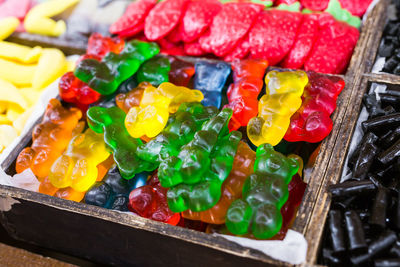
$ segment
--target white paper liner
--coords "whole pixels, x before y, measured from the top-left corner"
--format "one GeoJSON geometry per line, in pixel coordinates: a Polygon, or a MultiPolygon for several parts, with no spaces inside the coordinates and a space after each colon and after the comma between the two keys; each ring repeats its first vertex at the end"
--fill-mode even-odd
{"type": "MultiPolygon", "coordinates": [[[[356,124],[356,126],[350,145],[349,150],[344,163],[344,166],[341,177],[340,182],[343,182],[351,178],[352,174],[351,171],[348,166],[348,162],[350,157],[356,149],[364,135],[361,125],[363,121],[367,120],[369,113],[368,115],[367,109],[363,106],[356,124]]],[[[383,84],[372,83],[370,90],[369,89],[369,94],[374,93],[376,94],[377,100],[379,100],[379,93],[383,93],[386,92],[387,86],[383,84]]]]}
{"type": "Polygon", "coordinates": [[[307,249],[308,245],[306,240],[302,234],[298,232],[289,229],[284,239],[285,240],[255,240],[246,238],[227,235],[215,234],[214,235],[220,236],[239,245],[257,250],[272,258],[285,262],[292,264],[300,264],[306,261],[307,249]]]}

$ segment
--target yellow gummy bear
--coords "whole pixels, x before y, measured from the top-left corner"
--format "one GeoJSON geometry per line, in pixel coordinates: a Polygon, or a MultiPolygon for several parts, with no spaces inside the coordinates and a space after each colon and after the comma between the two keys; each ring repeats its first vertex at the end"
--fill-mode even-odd
{"type": "Polygon", "coordinates": [[[24,22],[24,26],[27,32],[37,34],[52,36],[57,37],[65,33],[66,29],[66,24],[63,20],[55,21],[50,18],[62,13],[67,9],[79,2],[79,0],[50,0],[39,4],[32,8],[28,13],[25,18],[24,22]]]}
{"type": "Polygon", "coordinates": [[[18,135],[16,131],[12,126],[8,125],[0,125],[0,153],[10,144],[11,144],[14,139],[18,137],[18,135]]]}
{"type": "Polygon", "coordinates": [[[43,89],[52,83],[52,82],[65,73],[67,63],[66,59],[64,55],[60,50],[51,48],[46,48],[42,50],[42,55],[40,56],[36,71],[33,77],[32,86],[35,90],[43,89]]]}
{"type": "Polygon", "coordinates": [[[129,111],[125,119],[125,126],[131,136],[137,138],[144,136],[151,138],[159,134],[167,124],[170,113],[175,113],[181,104],[185,102],[200,102],[204,97],[200,90],[192,90],[188,88],[180,86],[176,86],[171,83],[166,82],[161,84],[157,89],[149,84],[146,86],[140,83],[139,87],[145,88],[139,107],[132,107],[129,111]]]}
{"type": "Polygon", "coordinates": [[[5,59],[14,60],[22,63],[29,64],[36,63],[38,60],[42,52],[42,48],[38,46],[37,46],[33,48],[26,46],[13,43],[12,42],[0,41],[0,57],[5,59]]]}
{"type": "Polygon", "coordinates": [[[0,41],[5,39],[11,35],[16,29],[19,26],[20,22],[17,18],[13,17],[9,17],[1,19],[0,20],[0,41]]]}
{"type": "Polygon", "coordinates": [[[104,140],[103,134],[98,134],[89,128],[84,133],[76,135],[70,142],[66,151],[55,161],[50,170],[49,179],[53,186],[60,188],[72,187],[75,191],[83,192],[89,189],[96,181],[98,174],[97,165],[104,161],[109,157],[110,153],[107,149],[104,140]]]}
{"type": "Polygon", "coordinates": [[[303,93],[304,89],[308,82],[308,75],[303,71],[291,71],[285,72],[271,71],[265,76],[266,88],[266,94],[260,99],[259,106],[259,112],[258,116],[251,119],[248,124],[247,129],[248,136],[252,143],[257,146],[267,143],[271,144],[273,146],[277,145],[283,138],[290,124],[290,118],[300,107],[302,103],[301,97],[303,93]]]}
{"type": "Polygon", "coordinates": [[[2,79],[12,83],[13,84],[17,86],[30,86],[32,83],[36,70],[36,65],[25,65],[6,60],[0,58],[0,79],[2,79]]]}
{"type": "Polygon", "coordinates": [[[12,106],[14,109],[18,109],[21,111],[23,111],[28,108],[29,104],[21,93],[13,84],[4,80],[0,79],[0,105],[2,105],[3,112],[12,106]]]}

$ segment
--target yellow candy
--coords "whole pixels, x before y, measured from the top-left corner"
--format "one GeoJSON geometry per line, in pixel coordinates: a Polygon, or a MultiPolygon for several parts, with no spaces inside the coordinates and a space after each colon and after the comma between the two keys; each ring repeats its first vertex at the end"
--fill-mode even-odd
{"type": "Polygon", "coordinates": [[[10,36],[16,29],[19,26],[20,22],[17,18],[13,17],[7,17],[9,18],[0,19],[0,40],[3,40],[10,36]]]}
{"type": "Polygon", "coordinates": [[[36,71],[33,78],[32,87],[37,90],[46,88],[50,84],[59,77],[65,73],[66,67],[66,60],[64,54],[60,50],[56,49],[49,48],[45,48],[42,53],[41,57],[40,57],[36,71]]]}
{"type": "Polygon", "coordinates": [[[42,50],[42,48],[37,46],[33,48],[26,46],[16,44],[11,42],[1,41],[0,42],[0,57],[11,60],[19,61],[19,62],[27,64],[31,64],[37,62],[41,54],[42,50]]]}
{"type": "Polygon", "coordinates": [[[139,107],[132,107],[129,111],[126,117],[125,121],[125,125],[129,133],[132,137],[139,138],[145,136],[152,138],[159,134],[165,127],[169,117],[169,113],[168,106],[171,101],[170,99],[160,95],[155,95],[153,99],[155,101],[153,104],[139,107]]]}
{"type": "Polygon", "coordinates": [[[62,35],[66,30],[66,24],[63,20],[55,21],[50,18],[62,13],[65,10],[79,2],[79,0],[50,0],[45,2],[44,2],[37,5],[29,11],[25,18],[24,25],[27,32],[32,33],[45,35],[52,36],[56,37],[62,35]]]}
{"type": "Polygon", "coordinates": [[[19,108],[22,111],[28,108],[29,105],[23,96],[16,87],[12,84],[8,82],[1,79],[0,80],[0,105],[2,105],[3,112],[5,112],[4,107],[8,108],[11,106],[19,108]]]}
{"type": "Polygon", "coordinates": [[[0,152],[1,152],[10,144],[11,144],[14,139],[18,137],[18,135],[16,131],[12,126],[8,125],[0,125],[0,152]]]}
{"type": "Polygon", "coordinates": [[[181,104],[185,102],[200,102],[203,98],[203,94],[198,90],[193,90],[180,86],[176,86],[171,83],[162,83],[157,89],[149,84],[146,88],[142,83],[139,87],[145,88],[139,107],[132,107],[129,111],[125,119],[125,126],[131,136],[137,138],[144,136],[151,138],[159,134],[167,124],[170,113],[175,113],[181,104]]]}
{"type": "Polygon", "coordinates": [[[19,91],[24,98],[28,103],[29,106],[31,106],[35,105],[41,94],[41,92],[33,89],[31,88],[23,88],[19,89],[19,91]]]}
{"type": "Polygon", "coordinates": [[[28,109],[15,120],[12,123],[13,126],[18,133],[19,134],[21,134],[22,130],[23,130],[26,123],[28,119],[32,113],[34,108],[32,107],[28,109]]]}
{"type": "Polygon", "coordinates": [[[181,104],[187,102],[200,102],[202,101],[204,97],[201,91],[197,90],[192,90],[188,88],[181,86],[177,86],[171,83],[167,82],[160,84],[160,86],[156,89],[158,89],[158,93],[162,95],[171,99],[171,102],[169,106],[169,112],[171,113],[175,113],[178,109],[181,104]]]}
{"type": "Polygon", "coordinates": [[[23,114],[23,111],[19,110],[21,109],[16,109],[15,106],[11,106],[7,111],[6,115],[9,120],[12,121],[16,120],[19,116],[23,114]]]}
{"type": "Polygon", "coordinates": [[[0,79],[2,79],[8,81],[17,86],[27,86],[31,85],[36,71],[36,66],[34,65],[24,65],[16,63],[11,61],[5,60],[0,58],[0,79]]]}
{"type": "Polygon", "coordinates": [[[7,115],[3,114],[0,114],[0,124],[11,124],[11,122],[8,118],[7,115]]]}
{"type": "Polygon", "coordinates": [[[254,145],[258,146],[262,144],[268,143],[274,146],[280,142],[284,136],[290,124],[290,118],[300,107],[302,103],[301,97],[303,93],[304,89],[308,82],[308,77],[306,73],[302,71],[283,72],[271,71],[265,76],[266,88],[266,94],[260,99],[259,106],[259,112],[258,117],[252,118],[249,122],[247,128],[248,137],[254,145]]]}
{"type": "Polygon", "coordinates": [[[96,181],[98,174],[97,165],[106,160],[110,154],[106,147],[103,136],[103,134],[98,134],[89,128],[84,133],[76,135],[70,142],[66,151],[55,162],[52,166],[49,176],[49,179],[53,186],[59,188],[72,187],[75,191],[83,192],[89,189],[96,181]]]}

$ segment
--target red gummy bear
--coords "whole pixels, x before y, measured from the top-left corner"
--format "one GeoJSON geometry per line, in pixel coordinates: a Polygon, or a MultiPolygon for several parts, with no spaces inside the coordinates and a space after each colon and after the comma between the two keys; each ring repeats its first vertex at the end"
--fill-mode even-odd
{"type": "Polygon", "coordinates": [[[158,179],[157,172],[154,173],[146,185],[135,189],[130,193],[129,197],[129,201],[128,208],[133,212],[137,214],[142,217],[148,218],[153,220],[167,223],[173,225],[177,225],[180,220],[180,213],[174,213],[169,209],[166,198],[167,193],[168,189],[162,187],[158,179]]]}
{"type": "Polygon", "coordinates": [[[88,41],[87,52],[86,50],[86,55],[99,57],[100,61],[107,53],[112,52],[119,54],[123,49],[124,47],[124,40],[121,39],[117,37],[113,38],[109,37],[105,37],[98,33],[93,33],[90,37],[88,41]]]}
{"type": "Polygon", "coordinates": [[[234,83],[228,88],[227,95],[229,104],[224,107],[230,107],[233,111],[233,114],[228,126],[230,131],[236,130],[242,126],[246,126],[251,118],[257,116],[258,112],[258,96],[264,84],[263,79],[265,71],[268,66],[268,60],[247,59],[245,60],[234,60],[232,63],[232,68],[234,72],[234,83]]]}
{"type": "Polygon", "coordinates": [[[302,105],[298,111],[292,116],[289,128],[284,137],[285,141],[293,142],[304,141],[312,143],[320,142],[331,132],[333,123],[330,116],[336,108],[336,101],[338,96],[345,86],[344,80],[338,77],[330,76],[313,72],[308,72],[309,82],[304,91],[302,98],[303,100],[302,105]]]}
{"type": "Polygon", "coordinates": [[[190,81],[192,77],[195,73],[195,69],[194,64],[190,63],[191,62],[184,61],[172,56],[168,56],[168,57],[171,67],[169,74],[169,82],[173,83],[174,85],[188,87],[190,81]]]}
{"type": "Polygon", "coordinates": [[[64,101],[69,103],[73,103],[83,111],[86,111],[89,105],[97,101],[101,96],[101,94],[97,92],[92,89],[85,83],[80,80],[74,76],[73,72],[67,72],[61,77],[59,84],[59,92],[60,96],[64,101]]]}

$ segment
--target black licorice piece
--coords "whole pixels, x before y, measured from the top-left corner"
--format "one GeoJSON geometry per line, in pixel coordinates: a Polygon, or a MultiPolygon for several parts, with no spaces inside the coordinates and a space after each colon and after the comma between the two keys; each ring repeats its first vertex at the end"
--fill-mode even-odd
{"type": "Polygon", "coordinates": [[[371,225],[379,227],[383,229],[386,226],[386,222],[387,214],[386,214],[388,202],[388,190],[382,187],[379,187],[375,196],[371,210],[371,215],[369,219],[369,222],[371,225]]]}
{"type": "Polygon", "coordinates": [[[395,47],[393,43],[388,43],[384,41],[380,44],[379,51],[379,56],[384,57],[389,57],[393,54],[395,47]]]}
{"type": "Polygon", "coordinates": [[[400,139],[398,139],[393,145],[381,153],[379,155],[377,158],[382,164],[387,164],[393,161],[398,157],[400,156],[400,139]]]}
{"type": "Polygon", "coordinates": [[[400,258],[400,246],[399,242],[396,242],[392,247],[389,252],[392,256],[399,258],[400,258]]]}
{"type": "Polygon", "coordinates": [[[400,62],[394,69],[392,72],[392,73],[396,75],[400,75],[400,62]]]}
{"type": "Polygon", "coordinates": [[[342,263],[339,257],[334,256],[332,251],[328,249],[324,248],[322,252],[325,263],[326,264],[330,266],[338,266],[342,263]]]}
{"type": "Polygon", "coordinates": [[[342,214],[340,210],[331,210],[329,213],[329,218],[328,225],[330,232],[330,240],[331,238],[333,252],[338,253],[340,253],[346,251],[346,247],[344,231],[342,225],[342,214]]]}
{"type": "Polygon", "coordinates": [[[376,187],[372,181],[368,180],[365,180],[361,181],[345,181],[345,182],[333,185],[330,185],[328,189],[330,193],[331,193],[333,197],[344,197],[356,195],[363,193],[368,193],[373,192],[376,188],[376,187]]]}
{"type": "Polygon", "coordinates": [[[349,249],[352,251],[360,251],[365,250],[367,246],[364,232],[361,220],[357,213],[355,211],[351,210],[346,212],[345,213],[345,220],[348,237],[349,245],[349,249]]]}
{"type": "Polygon", "coordinates": [[[400,113],[396,113],[382,116],[370,119],[363,122],[362,123],[362,128],[364,132],[370,131],[389,130],[391,127],[395,127],[400,126],[400,113]]]}
{"type": "Polygon", "coordinates": [[[381,93],[379,94],[380,100],[383,104],[384,103],[391,105],[398,105],[400,100],[400,96],[395,95],[387,93],[381,93]]]}
{"type": "Polygon", "coordinates": [[[395,205],[395,209],[394,214],[395,218],[394,219],[394,223],[397,229],[400,229],[400,192],[398,189],[397,197],[395,205]]]}
{"type": "Polygon", "coordinates": [[[382,136],[380,141],[386,148],[391,146],[395,140],[399,139],[400,137],[400,127],[398,127],[392,131],[388,131],[389,135],[384,137],[382,136]]]}
{"type": "Polygon", "coordinates": [[[375,260],[374,263],[375,267],[399,267],[400,265],[400,258],[394,258],[390,259],[383,259],[375,260]]]}
{"type": "Polygon", "coordinates": [[[361,145],[360,152],[356,163],[353,171],[352,178],[357,180],[361,180],[365,179],[371,167],[375,157],[378,151],[378,147],[376,145],[367,143],[361,145]]]}
{"type": "Polygon", "coordinates": [[[390,248],[396,241],[396,234],[392,231],[386,231],[370,244],[368,248],[368,252],[366,253],[351,257],[351,261],[353,265],[359,265],[363,263],[364,263],[378,254],[390,248]]]}
{"type": "Polygon", "coordinates": [[[381,107],[381,103],[377,100],[375,92],[371,94],[365,94],[363,98],[363,103],[367,110],[369,114],[369,118],[374,118],[385,114],[385,112],[381,107]]]}
{"type": "Polygon", "coordinates": [[[353,202],[354,201],[356,200],[357,196],[351,196],[344,198],[336,199],[332,202],[332,206],[331,209],[335,209],[337,208],[343,210],[347,210],[353,202]]]}
{"type": "Polygon", "coordinates": [[[399,63],[398,59],[394,56],[391,57],[386,61],[382,70],[383,72],[387,72],[391,73],[397,66],[399,63]]]}

